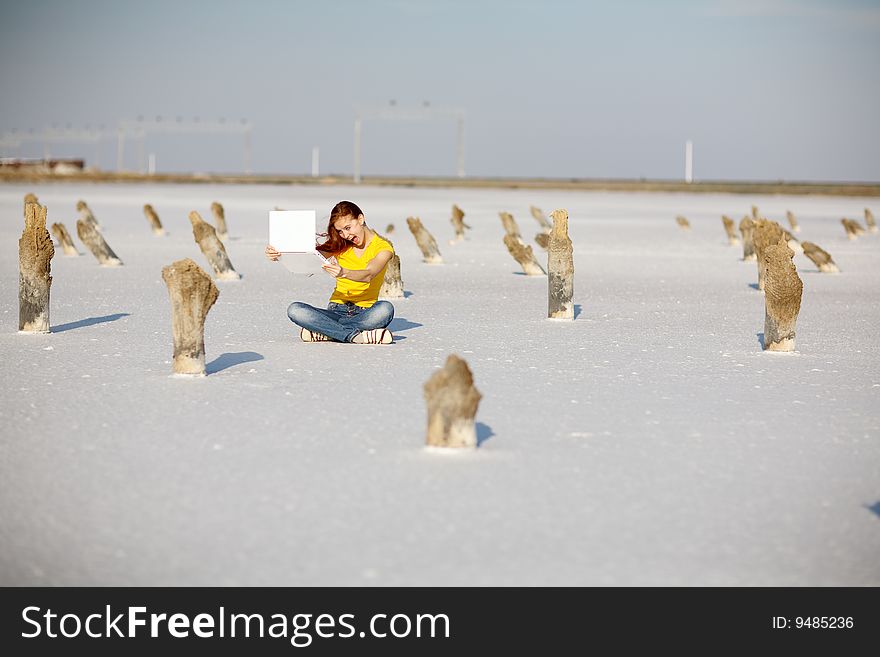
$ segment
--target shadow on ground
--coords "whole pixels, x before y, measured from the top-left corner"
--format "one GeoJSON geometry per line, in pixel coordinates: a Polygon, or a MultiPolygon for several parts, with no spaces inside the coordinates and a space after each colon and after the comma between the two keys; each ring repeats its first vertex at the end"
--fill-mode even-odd
{"type": "Polygon", "coordinates": [[[115,321],[123,317],[130,316],[130,313],[118,313],[99,317],[93,317],[51,327],[50,330],[51,333],[57,333],[84,327],[101,323],[115,321]]]}
{"type": "Polygon", "coordinates": [[[262,360],[264,359],[263,355],[255,352],[247,351],[246,352],[224,353],[206,365],[206,374],[215,374],[223,370],[240,364],[262,360]]]}

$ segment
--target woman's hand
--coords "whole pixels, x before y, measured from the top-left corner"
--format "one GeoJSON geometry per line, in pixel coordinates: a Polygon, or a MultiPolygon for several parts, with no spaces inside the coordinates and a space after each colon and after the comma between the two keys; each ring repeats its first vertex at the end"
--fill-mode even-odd
{"type": "Polygon", "coordinates": [[[277,261],[281,257],[281,253],[276,250],[273,246],[267,245],[265,252],[266,257],[271,261],[277,261]]]}
{"type": "Polygon", "coordinates": [[[341,266],[335,263],[328,264],[322,265],[322,269],[329,274],[335,278],[339,278],[342,277],[343,269],[341,266]]]}

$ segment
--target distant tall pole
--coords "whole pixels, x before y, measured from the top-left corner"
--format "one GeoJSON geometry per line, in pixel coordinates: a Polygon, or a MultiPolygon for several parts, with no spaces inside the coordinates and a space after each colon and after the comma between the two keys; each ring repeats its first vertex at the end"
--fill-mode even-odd
{"type": "Polygon", "coordinates": [[[464,163],[464,118],[460,117],[457,122],[458,126],[457,164],[457,174],[459,178],[465,178],[464,163]]]}
{"type": "Polygon", "coordinates": [[[361,117],[356,117],[354,124],[354,183],[360,183],[361,179],[361,117]]]}
{"type": "Polygon", "coordinates": [[[244,171],[245,175],[251,175],[251,129],[247,128],[244,133],[244,171]]]}
{"type": "Polygon", "coordinates": [[[311,176],[317,178],[319,175],[319,146],[314,146],[312,150],[312,161],[311,176]]]}
{"type": "Polygon", "coordinates": [[[121,172],[123,168],[124,144],[125,133],[123,129],[119,128],[118,132],[117,149],[117,171],[121,172]]]}
{"type": "Polygon", "coordinates": [[[685,183],[693,183],[693,144],[691,140],[687,140],[685,146],[685,183]]]}

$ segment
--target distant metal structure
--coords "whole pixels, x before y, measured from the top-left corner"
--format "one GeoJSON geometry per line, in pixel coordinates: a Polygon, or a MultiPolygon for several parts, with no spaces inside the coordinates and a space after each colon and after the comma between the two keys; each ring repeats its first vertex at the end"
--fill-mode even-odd
{"type": "Polygon", "coordinates": [[[693,183],[693,144],[691,140],[687,140],[685,146],[685,183],[693,183]]]}
{"type": "MultiPolygon", "coordinates": [[[[44,158],[48,160],[51,156],[51,145],[63,142],[97,143],[106,139],[117,138],[117,171],[123,171],[125,140],[134,140],[138,148],[138,170],[143,174],[146,170],[144,147],[147,134],[172,133],[190,134],[203,133],[213,134],[222,133],[242,134],[244,138],[244,173],[251,174],[251,139],[254,125],[244,119],[236,122],[223,119],[202,121],[197,117],[191,120],[185,120],[179,117],[173,120],[165,120],[160,115],[152,119],[137,118],[120,120],[115,128],[106,129],[102,126],[95,128],[74,128],[69,125],[63,129],[54,126],[37,131],[31,130],[24,132],[13,130],[0,134],[0,152],[10,149],[18,150],[22,144],[30,142],[43,143],[44,158]]],[[[98,151],[96,147],[96,162],[98,151]]]]}
{"type": "Polygon", "coordinates": [[[167,134],[172,133],[195,134],[215,134],[222,133],[242,134],[244,138],[244,174],[251,174],[251,137],[254,125],[244,119],[238,122],[229,122],[225,119],[201,121],[197,116],[191,120],[185,120],[178,116],[175,120],[166,120],[159,116],[154,119],[146,119],[139,117],[135,120],[126,119],[119,121],[117,129],[117,170],[121,171],[123,167],[125,143],[126,139],[133,139],[138,147],[138,162],[140,171],[144,172],[144,145],[147,134],[167,134]]]}
{"type": "Polygon", "coordinates": [[[426,101],[421,107],[413,107],[409,108],[397,106],[394,100],[389,105],[384,107],[357,107],[354,123],[354,182],[358,184],[361,180],[361,148],[362,128],[364,120],[417,121],[425,121],[451,119],[457,121],[457,176],[461,178],[465,177],[464,164],[464,140],[465,110],[458,108],[431,107],[426,101]]]}

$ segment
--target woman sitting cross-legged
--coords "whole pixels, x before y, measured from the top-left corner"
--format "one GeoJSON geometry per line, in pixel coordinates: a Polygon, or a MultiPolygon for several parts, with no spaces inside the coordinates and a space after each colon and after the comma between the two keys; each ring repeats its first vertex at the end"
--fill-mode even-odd
{"type": "MultiPolygon", "coordinates": [[[[392,245],[367,226],[364,215],[358,206],[349,201],[341,201],[331,210],[326,241],[315,248],[327,258],[334,256],[336,260],[322,266],[325,271],[336,278],[336,286],[326,309],[314,307],[302,302],[291,303],[287,312],[291,321],[301,327],[300,336],[304,342],[336,341],[363,344],[390,344],[394,338],[387,328],[394,316],[394,306],[388,301],[378,301],[378,294],[383,282],[386,268],[394,253],[392,245]]],[[[282,254],[269,244],[264,252],[270,260],[277,261],[282,254]]]]}

